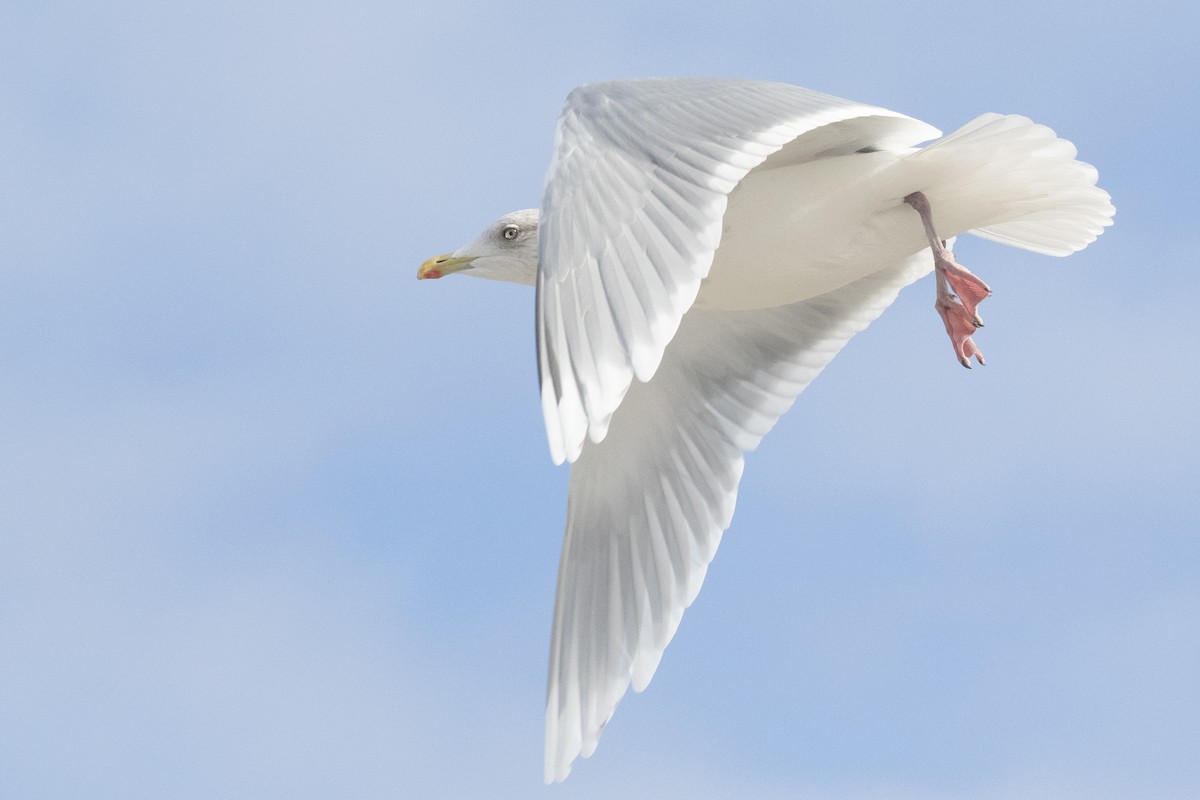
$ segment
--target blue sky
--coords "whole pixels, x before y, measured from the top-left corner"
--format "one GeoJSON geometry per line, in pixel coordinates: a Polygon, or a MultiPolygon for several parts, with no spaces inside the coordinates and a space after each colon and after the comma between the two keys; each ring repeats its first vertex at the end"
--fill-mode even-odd
{"type": "Polygon", "coordinates": [[[798,4],[492,4],[448,1],[419,7],[396,3],[5,3],[0,10],[0,795],[5,797],[174,798],[792,798],[842,800],[1160,799],[1194,797],[1200,782],[1200,517],[1195,333],[1198,189],[1194,137],[1200,13],[1191,3],[878,3],[810,9],[798,4]],[[1087,251],[1062,261],[964,239],[956,253],[995,289],[980,342],[990,365],[968,373],[955,364],[923,281],[850,345],[749,459],[736,516],[703,588],[646,694],[626,698],[595,754],[558,787],[540,784],[545,667],[567,473],[550,465],[539,415],[532,345],[532,294],[522,287],[461,279],[416,283],[419,262],[462,244],[500,213],[537,204],[557,111],[571,87],[591,80],[658,75],[719,75],[780,80],[903,111],[949,131],[985,110],[1028,114],[1076,143],[1118,205],[1117,224],[1087,251]]]}

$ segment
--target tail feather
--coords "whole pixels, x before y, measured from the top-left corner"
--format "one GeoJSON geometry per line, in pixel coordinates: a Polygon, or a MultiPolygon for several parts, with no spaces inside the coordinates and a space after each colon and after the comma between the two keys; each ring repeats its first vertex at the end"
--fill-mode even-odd
{"type": "Polygon", "coordinates": [[[935,181],[935,187],[928,192],[937,217],[950,217],[946,228],[965,230],[983,238],[1044,254],[1064,256],[1084,248],[1111,224],[1115,210],[1107,193],[1095,185],[1099,174],[1091,165],[1075,160],[1077,150],[1071,142],[1058,138],[1051,129],[1018,115],[984,114],[946,137],[908,157],[925,172],[954,178],[935,181]]]}

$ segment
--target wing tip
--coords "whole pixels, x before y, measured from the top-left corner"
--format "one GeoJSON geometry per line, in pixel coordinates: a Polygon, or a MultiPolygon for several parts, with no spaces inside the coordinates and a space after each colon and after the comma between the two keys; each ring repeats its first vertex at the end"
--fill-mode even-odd
{"type": "Polygon", "coordinates": [[[552,386],[549,381],[543,381],[541,389],[541,396],[543,416],[551,459],[555,465],[561,465],[564,461],[566,456],[559,416],[552,386]]]}

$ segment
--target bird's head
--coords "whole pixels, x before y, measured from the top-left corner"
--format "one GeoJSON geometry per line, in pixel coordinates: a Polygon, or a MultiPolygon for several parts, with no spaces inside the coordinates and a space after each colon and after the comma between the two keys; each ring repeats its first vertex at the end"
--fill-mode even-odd
{"type": "Polygon", "coordinates": [[[506,214],[487,228],[474,240],[456,251],[429,259],[419,267],[417,279],[439,278],[451,273],[458,272],[479,277],[531,285],[535,284],[538,256],[538,232],[539,212],[536,208],[506,214]]]}

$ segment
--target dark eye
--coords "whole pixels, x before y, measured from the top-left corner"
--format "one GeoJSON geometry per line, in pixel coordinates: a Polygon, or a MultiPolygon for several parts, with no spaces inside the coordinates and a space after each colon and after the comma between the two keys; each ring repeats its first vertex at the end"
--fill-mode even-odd
{"type": "Polygon", "coordinates": [[[502,235],[505,240],[512,240],[516,239],[520,232],[518,226],[513,224],[507,224],[502,229],[502,235]]]}

